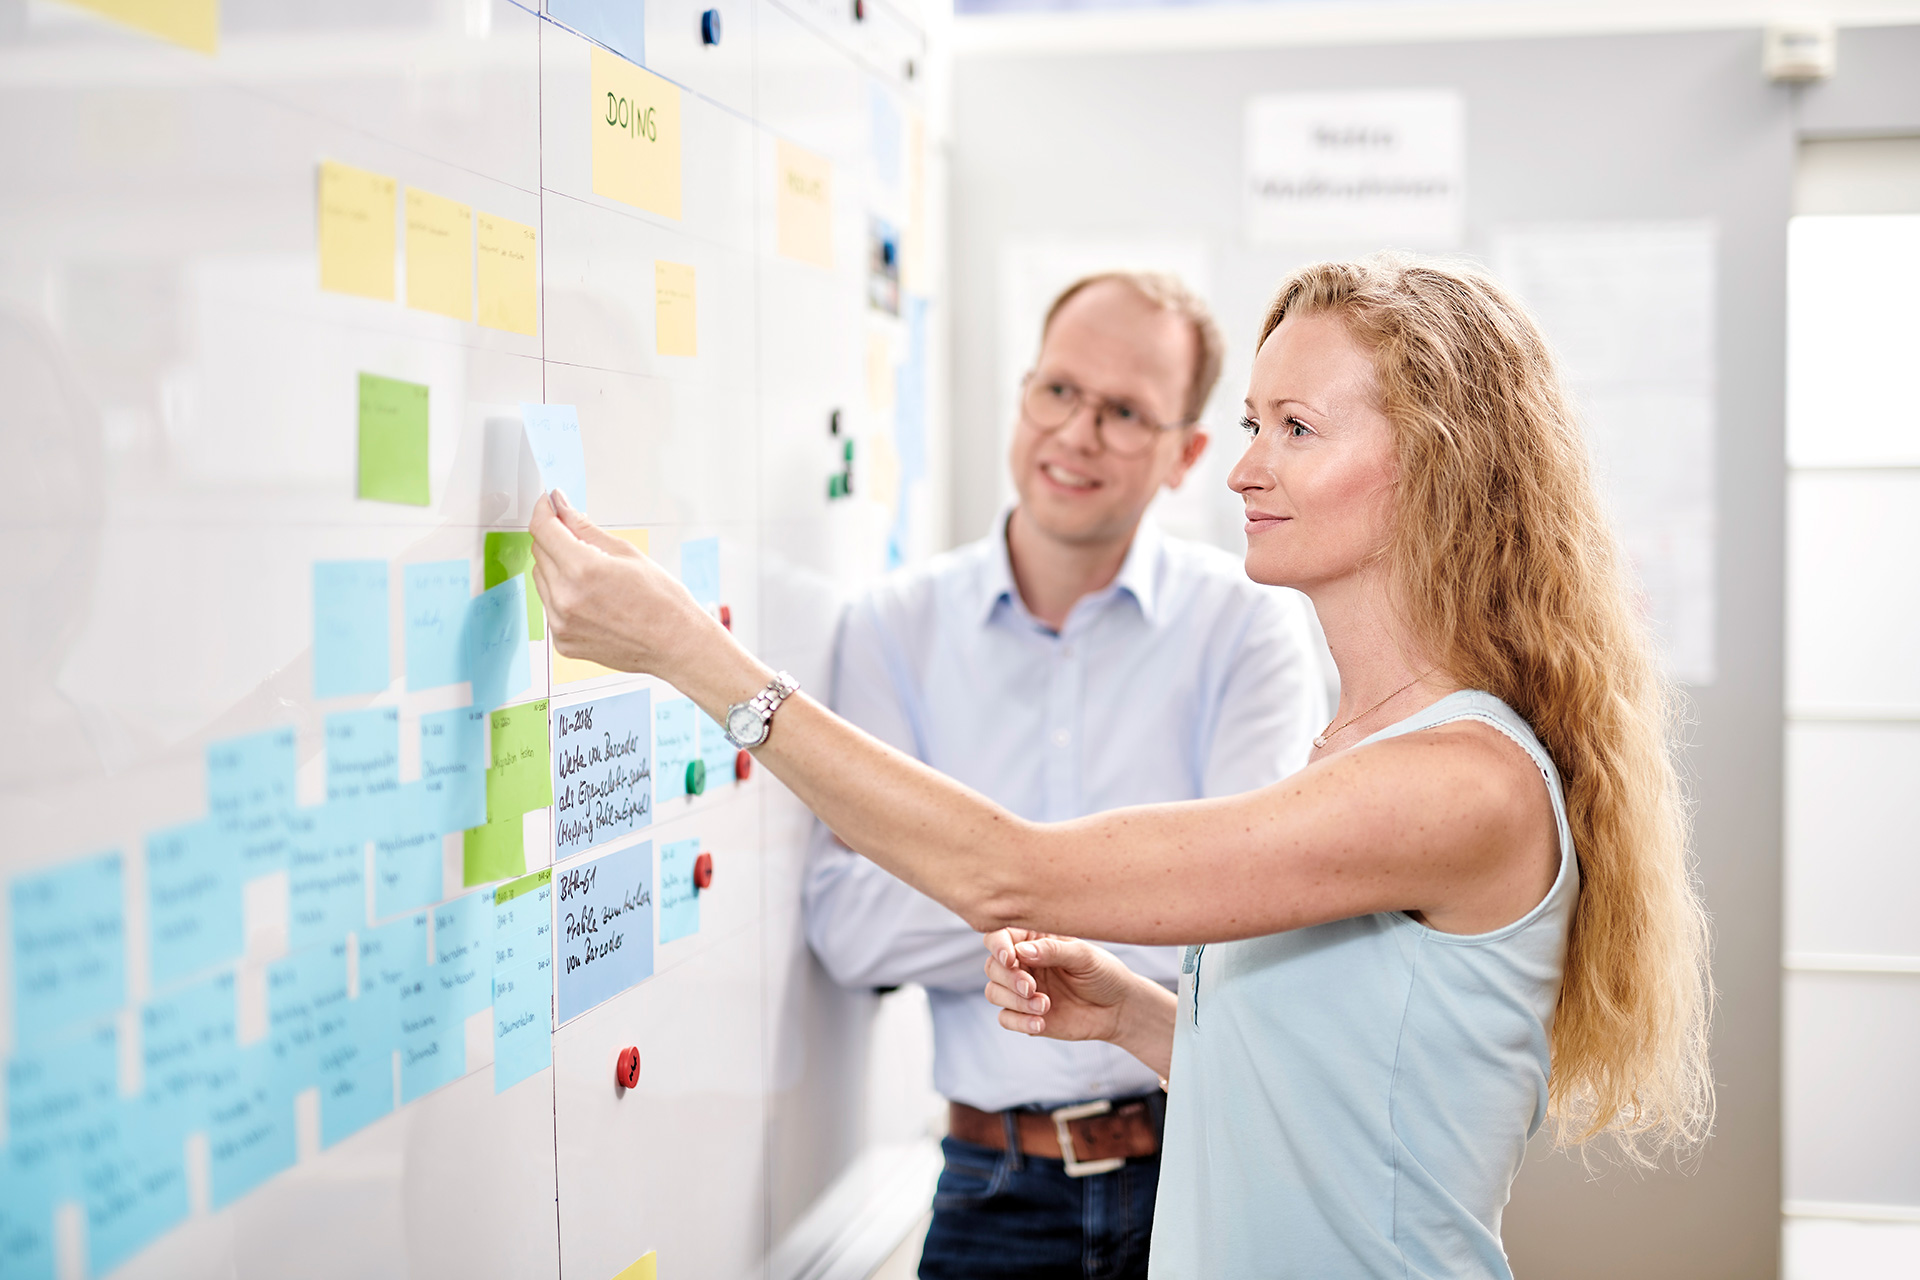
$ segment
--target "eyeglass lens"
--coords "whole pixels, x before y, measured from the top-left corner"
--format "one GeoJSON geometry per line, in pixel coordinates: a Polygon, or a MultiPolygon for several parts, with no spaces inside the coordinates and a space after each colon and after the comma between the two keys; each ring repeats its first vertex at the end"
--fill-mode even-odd
{"type": "Polygon", "coordinates": [[[1023,402],[1026,414],[1037,427],[1050,431],[1063,427],[1083,404],[1092,406],[1095,416],[1096,430],[1103,445],[1115,453],[1137,453],[1148,447],[1159,433],[1160,427],[1128,402],[1093,395],[1064,380],[1034,377],[1028,379],[1023,402]]]}

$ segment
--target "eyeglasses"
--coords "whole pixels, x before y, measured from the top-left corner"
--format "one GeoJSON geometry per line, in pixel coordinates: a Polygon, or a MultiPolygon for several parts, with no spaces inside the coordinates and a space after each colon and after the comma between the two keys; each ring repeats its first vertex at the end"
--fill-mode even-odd
{"type": "Polygon", "coordinates": [[[1092,408],[1096,437],[1105,449],[1119,456],[1135,456],[1149,450],[1162,432],[1181,429],[1192,422],[1160,423],[1130,401],[1091,393],[1062,378],[1040,376],[1030,371],[1022,381],[1022,413],[1042,434],[1062,429],[1085,405],[1092,408]]]}

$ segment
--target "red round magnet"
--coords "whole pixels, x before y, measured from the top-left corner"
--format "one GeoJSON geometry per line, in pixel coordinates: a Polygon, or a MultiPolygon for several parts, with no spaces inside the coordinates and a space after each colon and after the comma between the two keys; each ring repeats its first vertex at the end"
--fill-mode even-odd
{"type": "Polygon", "coordinates": [[[693,870],[693,882],[696,890],[705,890],[711,885],[713,874],[713,862],[712,855],[707,852],[701,852],[696,859],[693,870]]]}
{"type": "Polygon", "coordinates": [[[753,767],[753,758],[750,752],[743,748],[737,752],[735,760],[736,780],[743,782],[750,778],[753,767]]]}
{"type": "Polygon", "coordinates": [[[718,609],[718,619],[725,629],[732,631],[732,618],[730,606],[726,604],[719,604],[718,609]]]}
{"type": "Polygon", "coordinates": [[[630,1046],[620,1051],[616,1064],[616,1084],[623,1089],[630,1089],[636,1086],[640,1074],[641,1062],[639,1051],[636,1047],[630,1046]]]}

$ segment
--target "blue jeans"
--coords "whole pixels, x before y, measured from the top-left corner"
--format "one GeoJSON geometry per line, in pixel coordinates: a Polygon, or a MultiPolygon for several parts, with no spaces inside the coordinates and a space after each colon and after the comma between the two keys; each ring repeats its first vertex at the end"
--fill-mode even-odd
{"type": "Polygon", "coordinates": [[[922,1249],[920,1280],[978,1280],[989,1277],[1020,1277],[1024,1280],[1145,1280],[1160,1159],[1156,1156],[1129,1160],[1121,1169],[1081,1178],[1068,1178],[1061,1161],[963,1143],[949,1137],[941,1141],[946,1163],[936,1188],[931,1226],[922,1249]]]}

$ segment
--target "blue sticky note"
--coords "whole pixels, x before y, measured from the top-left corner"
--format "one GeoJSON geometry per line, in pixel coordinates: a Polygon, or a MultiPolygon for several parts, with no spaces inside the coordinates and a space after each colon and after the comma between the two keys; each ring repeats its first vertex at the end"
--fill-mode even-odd
{"type": "Polygon", "coordinates": [[[15,878],[9,885],[15,1045],[24,1045],[68,1027],[108,1014],[124,1003],[126,964],[121,854],[112,852],[15,878]]]}
{"type": "Polygon", "coordinates": [[[315,698],[325,698],[382,692],[389,684],[388,564],[383,560],[317,562],[313,568],[313,670],[315,698]]]}
{"type": "Polygon", "coordinates": [[[662,701],[655,710],[655,790],[656,804],[687,796],[687,765],[697,757],[696,734],[696,708],[688,698],[662,701]]]}
{"type": "Polygon", "coordinates": [[[564,1023],[651,976],[653,969],[653,842],[645,841],[594,860],[555,871],[557,1023],[564,1023]]]}
{"type": "Polygon", "coordinates": [[[645,66],[645,6],[642,0],[549,0],[547,12],[553,19],[638,65],[645,66]]]}
{"type": "Polygon", "coordinates": [[[111,1023],[78,1032],[14,1054],[6,1063],[8,1149],[31,1161],[49,1194],[56,1200],[79,1194],[78,1153],[84,1129],[116,1099],[118,1072],[118,1038],[111,1023]]]}
{"type": "Polygon", "coordinates": [[[661,847],[659,883],[660,889],[660,940],[663,944],[697,933],[700,927],[699,908],[699,893],[693,882],[694,864],[700,853],[700,841],[696,838],[665,844],[661,847]]]}
{"type": "Polygon", "coordinates": [[[56,1262],[53,1229],[53,1194],[40,1163],[33,1154],[11,1147],[0,1151],[0,1274],[20,1280],[56,1280],[56,1262]]]}
{"type": "Polygon", "coordinates": [[[270,1044],[263,1043],[235,1051],[234,1070],[221,1072],[210,1099],[208,1134],[211,1207],[220,1209],[296,1163],[296,1138],[292,1097],[275,1088],[273,1055],[270,1044]]]}
{"type": "Polygon", "coordinates": [[[181,1132],[205,1128],[215,1080],[237,1048],[236,1033],[237,1007],[235,979],[229,971],[145,1003],[140,1009],[143,1089],[174,1116],[181,1132]]]}
{"type": "Polygon", "coordinates": [[[493,942],[495,971],[513,968],[552,953],[552,870],[548,869],[495,888],[493,942]]]}
{"type": "Polygon", "coordinates": [[[581,852],[649,824],[652,816],[652,735],[651,692],[641,689],[571,706],[554,713],[554,795],[556,859],[581,852]]]}
{"type": "Polygon", "coordinates": [[[151,983],[157,989],[234,958],[244,949],[242,895],[233,848],[210,821],[200,821],[151,833],[146,837],[147,884],[151,983]]]}
{"type": "Polygon", "coordinates": [[[467,613],[464,640],[472,687],[472,706],[489,712],[529,689],[531,683],[525,601],[525,575],[517,575],[473,598],[467,613]]]}
{"type": "Polygon", "coordinates": [[[321,1010],[316,1020],[316,1055],[320,1084],[321,1142],[324,1149],[332,1147],[394,1110],[392,1027],[395,1003],[391,990],[363,988],[359,997],[321,1010]]]}
{"type": "Polygon", "coordinates": [[[390,923],[363,930],[358,934],[359,952],[358,977],[361,997],[380,990],[395,991],[407,981],[409,975],[421,971],[427,963],[428,914],[419,913],[390,923]]]}
{"type": "MultiPolygon", "coordinates": [[[[570,504],[583,512],[588,511],[584,456],[578,419],[574,405],[523,404],[521,408],[527,441],[540,474],[543,491],[562,490],[570,504]]],[[[640,6],[633,5],[636,17],[640,6]]]]}
{"type": "Polygon", "coordinates": [[[422,715],[420,725],[421,780],[425,786],[433,825],[442,833],[479,826],[487,822],[485,776],[487,766],[486,735],[486,712],[475,706],[422,715]]]}
{"type": "Polygon", "coordinates": [[[87,1223],[87,1258],[91,1274],[105,1275],[187,1217],[189,1210],[184,1141],[163,1105],[149,1098],[117,1100],[98,1115],[83,1139],[82,1194],[87,1223]]]}
{"type": "Polygon", "coordinates": [[[366,840],[351,829],[356,823],[336,804],[297,809],[289,821],[292,832],[289,866],[289,946],[294,950],[341,939],[367,922],[366,887],[366,840]]]}
{"type": "Polygon", "coordinates": [[[464,1018],[455,1014],[453,999],[442,986],[434,969],[424,964],[411,973],[397,994],[400,1065],[400,1099],[404,1105],[461,1077],[465,1069],[464,1018]]]}
{"type": "Polygon", "coordinates": [[[738,749],[726,736],[721,726],[696,707],[698,752],[705,764],[707,789],[712,790],[724,784],[735,782],[738,749]]]}
{"type": "Polygon", "coordinates": [[[288,727],[210,743],[206,750],[207,790],[210,819],[231,847],[237,875],[241,881],[285,870],[290,848],[289,816],[296,803],[295,776],[297,765],[294,729],[288,727]]]}
{"type": "Polygon", "coordinates": [[[269,1043],[274,1059],[274,1087],[289,1097],[319,1083],[319,1024],[325,1010],[348,1000],[346,954],[344,940],[307,948],[269,966],[266,975],[269,1043]]]}
{"type": "Polygon", "coordinates": [[[404,568],[404,626],[407,688],[414,691],[459,683],[468,679],[462,633],[467,608],[471,597],[471,562],[463,559],[411,564],[404,568]]]}
{"type": "Polygon", "coordinates": [[[494,1059],[494,1086],[497,1094],[551,1065],[551,1030],[552,956],[539,954],[495,973],[493,983],[494,1059]]]}
{"type": "Polygon", "coordinates": [[[399,721],[397,707],[373,707],[329,714],[325,721],[327,799],[331,802],[347,801],[372,794],[390,792],[399,786],[399,721]]]}
{"type": "Polygon", "coordinates": [[[482,890],[446,902],[432,912],[435,972],[455,1016],[464,1019],[490,1003],[494,901],[490,891],[482,890]]]}
{"type": "MultiPolygon", "coordinates": [[[[443,895],[443,835],[428,824],[374,843],[374,915],[381,919],[437,902],[443,895]]],[[[416,795],[425,801],[424,783],[413,783],[402,789],[403,795],[416,795]]]]}
{"type": "Polygon", "coordinates": [[[706,605],[718,604],[721,599],[719,544],[716,537],[683,541],[680,546],[680,575],[684,585],[697,602],[706,605]]]}

